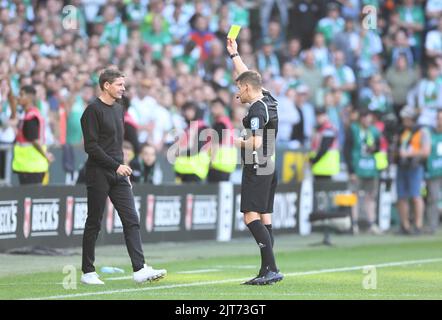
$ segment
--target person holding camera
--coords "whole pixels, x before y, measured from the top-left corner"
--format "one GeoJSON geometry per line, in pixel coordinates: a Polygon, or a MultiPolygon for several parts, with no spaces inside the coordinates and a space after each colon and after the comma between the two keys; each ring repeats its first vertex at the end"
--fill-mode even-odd
{"type": "Polygon", "coordinates": [[[421,193],[421,186],[424,179],[424,162],[431,152],[431,139],[430,134],[427,128],[416,125],[416,114],[413,108],[406,106],[400,112],[403,124],[403,129],[400,134],[398,152],[397,188],[398,200],[398,207],[401,223],[400,234],[421,234],[423,224],[424,202],[421,193]],[[408,201],[411,197],[414,207],[414,228],[411,227],[409,216],[409,206],[408,201]]]}

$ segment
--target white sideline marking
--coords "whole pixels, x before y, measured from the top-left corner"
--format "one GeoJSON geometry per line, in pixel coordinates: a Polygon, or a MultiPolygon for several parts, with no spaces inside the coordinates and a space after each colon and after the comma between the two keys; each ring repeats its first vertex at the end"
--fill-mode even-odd
{"type": "MultiPolygon", "coordinates": [[[[177,274],[194,274],[212,272],[217,272],[222,270],[220,269],[256,269],[257,267],[253,265],[236,266],[222,265],[218,265],[214,267],[216,268],[210,269],[199,269],[195,270],[179,271],[174,273],[177,274]]],[[[132,278],[132,276],[123,276],[119,277],[112,277],[104,278],[104,280],[108,280],[112,281],[119,280],[127,280],[132,278]]]]}
{"type": "MultiPolygon", "coordinates": [[[[90,292],[73,294],[59,295],[36,298],[20,299],[23,300],[43,300],[56,299],[75,298],[91,296],[106,295],[121,293],[125,293],[147,291],[188,287],[212,285],[217,284],[221,284],[233,282],[241,282],[249,280],[249,276],[248,278],[242,278],[219,280],[181,284],[165,285],[161,286],[138,288],[133,288],[104,291],[90,292]]],[[[366,265],[358,266],[316,270],[283,274],[286,277],[309,275],[328,273],[351,271],[363,269],[366,265]]],[[[419,264],[424,264],[437,262],[441,262],[442,258],[436,258],[432,259],[413,260],[394,262],[370,265],[378,268],[419,264]]]]}
{"type": "Polygon", "coordinates": [[[183,271],[175,272],[178,274],[196,274],[200,273],[215,272],[222,271],[219,269],[201,269],[197,270],[193,270],[183,271]]]}
{"type": "MultiPolygon", "coordinates": [[[[278,296],[298,296],[321,297],[327,296],[332,297],[353,297],[357,296],[362,297],[388,297],[392,298],[403,297],[420,297],[424,296],[426,298],[430,297],[439,298],[440,301],[440,295],[434,294],[430,295],[408,294],[404,293],[386,294],[368,293],[370,292],[358,293],[335,293],[325,292],[319,293],[307,292],[294,292],[292,293],[278,293],[278,296]]],[[[235,296],[256,296],[261,297],[263,292],[248,292],[246,293],[235,293],[235,296]]],[[[226,296],[230,297],[233,295],[230,293],[218,293],[214,294],[210,293],[204,293],[216,297],[222,296],[226,296]]],[[[192,296],[194,293],[179,292],[181,293],[174,293],[175,296],[192,296]]],[[[156,292],[154,296],[167,295],[171,295],[167,292],[156,292]]]]}
{"type": "Polygon", "coordinates": [[[120,277],[111,277],[103,279],[105,280],[112,280],[110,281],[119,280],[124,280],[131,279],[134,277],[132,276],[122,276],[120,277]]]}
{"type": "Polygon", "coordinates": [[[255,265],[216,265],[215,268],[228,269],[257,269],[257,266],[255,265]]]}

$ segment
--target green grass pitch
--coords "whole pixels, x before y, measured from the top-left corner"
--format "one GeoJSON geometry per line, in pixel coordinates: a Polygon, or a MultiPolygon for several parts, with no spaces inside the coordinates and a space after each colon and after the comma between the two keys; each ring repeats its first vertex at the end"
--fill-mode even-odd
{"type": "Polygon", "coordinates": [[[294,299],[442,299],[442,232],[434,236],[406,237],[389,235],[377,236],[362,235],[356,236],[332,236],[335,247],[309,246],[321,240],[320,234],[304,237],[293,235],[276,236],[275,250],[278,265],[285,277],[282,282],[269,286],[242,286],[241,282],[255,276],[259,268],[259,250],[251,238],[239,239],[224,244],[213,241],[203,241],[184,243],[165,243],[144,245],[147,262],[158,268],[165,268],[169,271],[167,277],[157,282],[136,285],[131,278],[132,274],[126,250],[123,245],[97,248],[97,271],[105,282],[104,286],[91,287],[80,284],[81,248],[73,248],[77,255],[60,257],[0,255],[0,299],[143,299],[158,300],[201,299],[205,300],[294,299]],[[126,274],[100,274],[100,267],[107,265],[124,268],[126,274]]]}

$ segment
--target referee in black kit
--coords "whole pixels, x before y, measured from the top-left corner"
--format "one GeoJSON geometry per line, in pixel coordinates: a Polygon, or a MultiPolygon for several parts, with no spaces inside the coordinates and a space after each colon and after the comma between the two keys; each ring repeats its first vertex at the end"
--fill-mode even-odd
{"type": "Polygon", "coordinates": [[[156,270],[145,264],[141,241],[139,219],[136,211],[132,189],[129,178],[132,171],[130,167],[123,164],[123,153],[122,149],[124,130],[124,111],[121,105],[115,101],[122,98],[125,89],[125,82],[124,75],[118,70],[110,68],[105,70],[100,74],[99,83],[102,92],[100,96],[87,106],[81,118],[81,123],[84,140],[84,145],[88,158],[86,165],[86,178],[88,205],[88,210],[83,239],[82,266],[83,274],[81,278],[82,283],[94,285],[99,284],[104,284],[100,279],[94,268],[95,253],[95,244],[100,230],[103,213],[108,195],[117,211],[122,221],[126,245],[132,264],[134,281],[140,283],[160,278],[166,276],[166,270],[156,270]]]}
{"type": "Polygon", "coordinates": [[[271,214],[273,210],[274,197],[277,181],[273,157],[275,150],[275,143],[278,125],[277,102],[268,91],[262,88],[262,80],[260,74],[255,71],[250,71],[239,56],[236,40],[227,38],[227,49],[233,62],[238,90],[237,98],[243,103],[250,104],[248,113],[243,120],[243,125],[246,130],[246,135],[235,140],[235,145],[241,149],[243,164],[241,192],[241,210],[244,214],[244,221],[254,237],[261,251],[261,266],[258,276],[244,283],[248,285],[263,285],[272,284],[282,280],[283,276],[277,268],[273,251],[273,240],[271,220],[271,214]]]}

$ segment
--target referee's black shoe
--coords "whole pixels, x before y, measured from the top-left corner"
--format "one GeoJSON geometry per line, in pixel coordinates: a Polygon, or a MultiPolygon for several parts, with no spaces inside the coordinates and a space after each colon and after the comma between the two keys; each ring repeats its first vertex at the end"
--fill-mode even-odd
{"type": "Polygon", "coordinates": [[[255,285],[256,279],[260,278],[258,277],[260,276],[257,276],[241,284],[244,285],[255,285]]]}
{"type": "MultiPolygon", "coordinates": [[[[267,271],[268,271],[268,267],[266,267],[263,269],[261,268],[257,276],[241,284],[246,285],[253,285],[256,280],[257,279],[264,276],[267,271]]],[[[279,270],[278,271],[279,273],[279,270]]]]}
{"type": "Polygon", "coordinates": [[[283,275],[278,271],[272,271],[268,269],[267,270],[262,276],[258,275],[258,276],[250,280],[243,283],[245,285],[268,285],[273,284],[282,280],[283,280],[283,275]]]}

